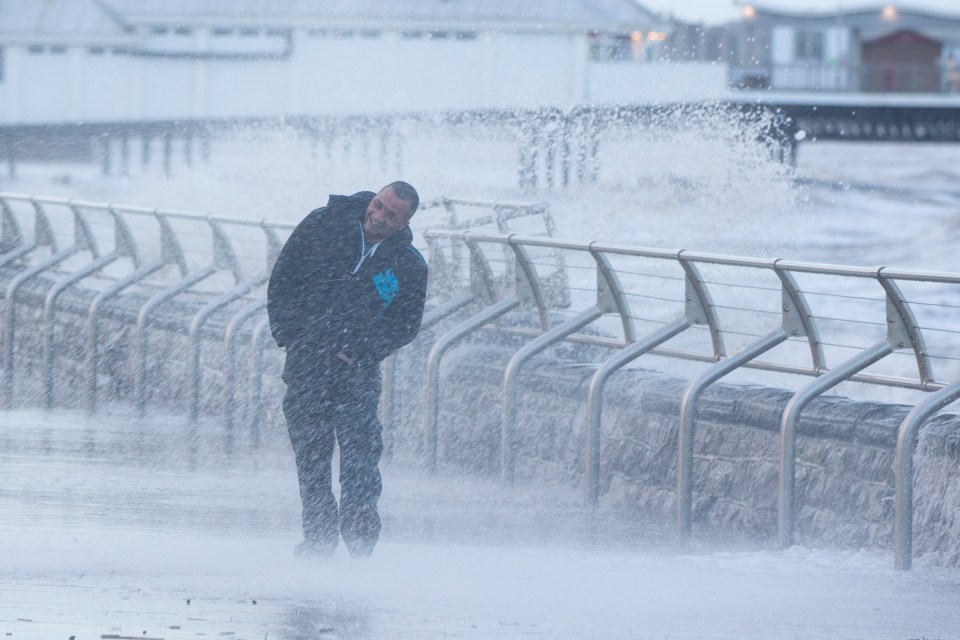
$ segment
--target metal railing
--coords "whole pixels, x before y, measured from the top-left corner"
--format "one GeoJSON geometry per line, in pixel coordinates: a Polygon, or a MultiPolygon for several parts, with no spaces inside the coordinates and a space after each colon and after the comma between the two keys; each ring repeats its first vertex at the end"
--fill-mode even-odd
{"type": "MultiPolygon", "coordinates": [[[[294,228],[292,224],[216,216],[201,213],[0,192],[0,269],[11,269],[3,300],[2,403],[8,409],[15,404],[18,367],[15,357],[18,326],[15,301],[24,287],[41,276],[52,281],[45,293],[41,320],[43,404],[50,409],[55,403],[57,302],[68,289],[85,287],[94,291],[86,312],[84,335],[85,406],[92,412],[100,405],[98,383],[104,346],[101,326],[104,310],[124,293],[138,292],[141,300],[134,312],[133,368],[136,405],[141,414],[147,409],[152,363],[167,355],[150,346],[149,334],[163,311],[186,299],[193,301],[191,316],[172,328],[187,336],[187,410],[194,421],[199,417],[201,389],[205,383],[200,364],[201,332],[216,312],[230,313],[223,331],[225,359],[222,410],[228,433],[234,427],[238,343],[244,326],[253,321],[251,344],[254,365],[250,389],[250,431],[256,433],[262,413],[260,383],[264,365],[261,350],[269,345],[265,311],[265,284],[286,235],[294,228]]],[[[486,227],[502,231],[521,229],[530,233],[554,233],[548,206],[542,203],[493,202],[443,197],[423,202],[416,220],[449,228],[486,227]]],[[[427,316],[426,323],[438,321],[471,301],[465,296],[451,300],[442,283],[458,279],[454,274],[461,267],[456,247],[449,263],[432,265],[431,293],[436,307],[427,316]]]]}
{"type": "Polygon", "coordinates": [[[53,327],[56,300],[67,288],[82,285],[96,291],[86,313],[86,406],[91,412],[97,408],[101,350],[100,318],[106,303],[135,288],[147,299],[136,310],[134,385],[138,411],[145,412],[151,362],[159,356],[149,348],[149,331],[160,308],[190,293],[195,301],[206,301],[186,325],[189,338],[188,372],[191,416],[196,417],[201,378],[198,331],[213,311],[233,302],[263,296],[263,288],[281,243],[279,238],[294,225],[220,217],[190,212],[101,203],[3,192],[0,196],[3,231],[0,241],[0,267],[23,262],[7,285],[4,300],[4,407],[14,405],[17,366],[14,356],[16,341],[15,295],[26,282],[42,275],[55,279],[47,293],[43,319],[45,357],[43,361],[44,403],[48,408],[54,405],[53,383],[56,365],[53,327]],[[26,222],[33,222],[33,238],[29,241],[22,230],[26,222]],[[57,249],[62,238],[72,234],[72,242],[65,249],[57,249]]]}
{"type": "Polygon", "coordinates": [[[793,543],[795,519],[796,431],[801,412],[812,400],[845,380],[936,393],[914,411],[901,427],[897,452],[896,514],[897,566],[909,567],[912,507],[912,460],[917,431],[928,416],[960,396],[960,382],[947,383],[960,375],[955,349],[960,345],[960,328],[942,324],[943,316],[960,310],[960,274],[855,267],[727,256],[525,236],[431,229],[424,234],[434,247],[441,240],[461,243],[470,256],[471,271],[466,287],[485,292],[481,310],[437,338],[428,362],[424,427],[428,468],[435,469],[442,439],[438,424],[439,370],[441,355],[457,340],[486,327],[531,338],[511,359],[504,372],[500,443],[500,470],[503,481],[512,482],[518,377],[524,364],[533,355],[565,339],[616,350],[597,369],[590,382],[584,451],[586,501],[594,506],[599,499],[600,441],[603,387],[613,373],[645,353],[709,363],[708,367],[690,382],[682,399],[677,460],[677,537],[684,542],[691,536],[692,474],[698,398],[707,387],[735,370],[745,368],[815,377],[793,396],[782,416],[778,510],[779,541],[784,547],[793,543]],[[506,315],[521,308],[535,311],[536,323],[502,322],[506,315]],[[553,277],[560,263],[570,270],[570,287],[553,277]],[[727,342],[739,343],[728,356],[727,342]]]}
{"type": "Polygon", "coordinates": [[[952,84],[948,68],[935,64],[881,63],[863,63],[854,65],[820,62],[804,62],[800,63],[740,66],[730,66],[729,75],[732,86],[755,89],[827,91],[907,92],[954,93],[960,91],[960,87],[952,84]]]}
{"type": "MultiPolygon", "coordinates": [[[[913,456],[919,430],[930,415],[960,397],[960,332],[953,321],[960,306],[960,274],[854,267],[740,257],[558,239],[546,205],[484,202],[444,198],[424,203],[416,220],[431,254],[430,306],[422,324],[427,328],[455,315],[461,320],[437,335],[427,361],[423,433],[427,468],[435,469],[444,438],[438,420],[441,357],[454,343],[477,331],[491,329],[528,339],[508,363],[503,377],[499,468],[504,481],[512,482],[519,381],[531,357],[563,340],[610,349],[590,379],[584,452],[586,501],[594,506],[599,501],[603,386],[614,373],[645,354],[704,363],[708,366],[689,384],[683,398],[677,453],[677,531],[681,541],[690,537],[693,456],[698,398],[709,385],[739,368],[813,377],[793,398],[782,416],[778,526],[780,544],[792,544],[795,519],[796,426],[804,408],[815,398],[844,380],[934,393],[916,406],[900,427],[896,453],[896,566],[907,569],[911,564],[913,456]]],[[[148,403],[151,364],[166,354],[152,352],[147,333],[167,304],[189,300],[188,315],[163,325],[187,337],[188,411],[196,419],[203,377],[199,366],[200,332],[215,312],[225,317],[220,338],[226,357],[221,411],[229,433],[235,420],[236,364],[243,327],[248,327],[251,368],[247,402],[251,433],[257,434],[263,410],[264,351],[271,346],[265,314],[264,285],[289,224],[0,192],[0,269],[7,272],[3,317],[4,404],[12,407],[16,398],[16,299],[45,278],[41,308],[43,405],[54,406],[57,302],[71,288],[88,290],[84,340],[87,408],[97,409],[100,359],[105,348],[100,327],[108,302],[136,290],[135,401],[141,412],[148,403]]],[[[384,410],[390,412],[391,375],[385,375],[384,410]]]]}

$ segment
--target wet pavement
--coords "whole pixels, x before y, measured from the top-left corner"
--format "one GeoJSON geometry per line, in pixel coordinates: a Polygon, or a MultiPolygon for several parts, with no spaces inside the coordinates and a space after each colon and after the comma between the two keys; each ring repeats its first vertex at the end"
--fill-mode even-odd
{"type": "Polygon", "coordinates": [[[674,553],[637,524],[605,513],[591,520],[581,506],[576,487],[503,487],[492,480],[445,475],[435,479],[391,463],[384,464],[383,537],[373,557],[356,562],[341,548],[333,560],[307,562],[293,558],[292,548],[299,539],[297,490],[291,454],[281,434],[268,434],[257,449],[240,440],[229,459],[222,453],[224,440],[217,424],[188,425],[179,417],[155,417],[143,423],[121,413],[85,417],[82,413],[15,411],[0,416],[0,638],[48,640],[226,638],[250,639],[375,638],[824,638],[960,639],[960,572],[922,567],[907,573],[893,571],[889,554],[811,550],[674,553]]]}

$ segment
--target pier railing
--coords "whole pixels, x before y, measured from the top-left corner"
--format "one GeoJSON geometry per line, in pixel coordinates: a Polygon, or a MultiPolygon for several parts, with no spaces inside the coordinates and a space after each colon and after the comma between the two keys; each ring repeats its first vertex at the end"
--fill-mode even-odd
{"type": "Polygon", "coordinates": [[[732,66],[729,71],[729,79],[733,86],[756,89],[851,92],[855,91],[888,92],[958,93],[960,89],[947,67],[936,64],[884,63],[841,64],[824,62],[818,63],[806,61],[797,63],[741,66],[732,66]]]}
{"type": "MultiPolygon", "coordinates": [[[[438,424],[440,364],[447,349],[472,333],[494,331],[520,338],[523,344],[510,360],[503,375],[499,470],[505,483],[513,480],[518,392],[526,362],[559,341],[593,346],[600,355],[589,388],[584,462],[586,501],[598,503],[603,391],[609,376],[643,356],[664,362],[689,361],[698,367],[682,401],[677,452],[677,534],[682,541],[691,535],[693,451],[698,400],[707,386],[738,370],[759,370],[771,375],[808,376],[785,409],[780,425],[779,540],[783,546],[794,542],[797,423],[806,405],[844,381],[931,393],[901,425],[896,455],[896,565],[906,569],[911,563],[913,458],[918,432],[928,417],[960,397],[960,326],[956,323],[960,274],[805,263],[558,239],[546,205],[443,198],[424,203],[415,228],[428,246],[431,267],[430,302],[423,324],[438,331],[426,362],[423,437],[426,465],[433,470],[443,433],[438,424]]],[[[95,411],[103,384],[103,357],[118,337],[102,333],[105,318],[127,319],[134,403],[142,413],[149,404],[155,363],[168,357],[169,344],[149,339],[159,327],[186,337],[186,409],[194,419],[205,411],[200,397],[208,384],[219,388],[223,400],[206,409],[221,413],[228,430],[233,428],[236,397],[244,396],[254,429],[262,411],[263,354],[271,347],[265,314],[265,282],[291,224],[0,192],[0,276],[5,286],[3,303],[2,400],[7,409],[25,402],[19,379],[33,376],[41,381],[37,404],[58,407],[58,360],[65,342],[79,343],[80,378],[87,384],[82,404],[95,411]],[[210,342],[219,344],[227,362],[217,377],[204,374],[200,355],[210,342]],[[68,308],[84,318],[82,340],[68,334],[62,316],[68,308]],[[252,374],[238,382],[237,362],[245,352],[252,374]],[[24,304],[41,310],[36,323],[23,322],[24,304]]],[[[392,410],[390,363],[385,366],[384,412],[392,410]]]]}

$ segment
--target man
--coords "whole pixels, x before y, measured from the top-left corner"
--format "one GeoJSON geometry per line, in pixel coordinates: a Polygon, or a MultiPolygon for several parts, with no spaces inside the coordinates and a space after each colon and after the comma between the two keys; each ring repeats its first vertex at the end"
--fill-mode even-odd
{"type": "Polygon", "coordinates": [[[295,456],[302,502],[304,540],[295,549],[299,556],[332,556],[340,534],[353,557],[369,556],[378,540],[381,525],[376,506],[382,487],[378,464],[382,449],[381,426],[377,416],[380,392],[379,362],[412,340],[419,331],[426,295],[427,267],[422,255],[411,245],[412,236],[408,223],[420,203],[416,189],[404,182],[393,182],[376,193],[362,192],[349,196],[331,195],[326,207],[312,211],[294,230],[277,259],[268,286],[268,311],[273,338],[287,352],[282,378],[288,387],[282,404],[295,456]],[[340,509],[332,492],[331,463],[335,441],[340,444],[340,509]]]}

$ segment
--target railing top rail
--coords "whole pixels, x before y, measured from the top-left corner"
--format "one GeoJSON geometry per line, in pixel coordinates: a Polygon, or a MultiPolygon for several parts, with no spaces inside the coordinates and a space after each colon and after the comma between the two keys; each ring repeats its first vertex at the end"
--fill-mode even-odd
{"type": "Polygon", "coordinates": [[[895,280],[921,280],[925,282],[934,282],[946,284],[960,284],[960,273],[928,271],[918,272],[881,267],[878,271],[878,277],[895,280]]]}
{"type": "Polygon", "coordinates": [[[537,202],[506,200],[495,200],[491,201],[466,198],[450,197],[438,197],[420,203],[420,209],[438,207],[450,204],[469,206],[500,207],[512,207],[528,209],[542,209],[550,206],[545,202],[537,202]]]}
{"type": "Polygon", "coordinates": [[[49,196],[38,196],[20,193],[0,191],[0,199],[79,207],[83,208],[109,210],[137,215],[154,216],[163,216],[167,218],[243,226],[259,227],[266,225],[281,229],[293,229],[296,224],[263,220],[257,221],[175,209],[152,208],[139,206],[81,200],[49,196]]]}
{"type": "Polygon", "coordinates": [[[685,250],[678,251],[679,258],[686,261],[704,264],[718,264],[732,266],[756,268],[775,269],[778,263],[778,259],[760,258],[719,254],[714,254],[702,252],[685,250]]]}
{"type": "Polygon", "coordinates": [[[800,261],[784,260],[778,260],[776,264],[777,268],[787,271],[863,278],[878,279],[879,274],[883,267],[863,267],[844,265],[812,263],[800,261]]]}
{"type": "Polygon", "coordinates": [[[683,250],[662,249],[652,248],[640,248],[636,246],[613,243],[593,242],[589,244],[589,250],[613,254],[630,255],[635,255],[641,257],[645,257],[671,259],[677,259],[683,250]]]}
{"type": "MultiPolygon", "coordinates": [[[[162,216],[172,219],[206,221],[241,226],[259,227],[267,225],[277,229],[292,230],[297,224],[260,219],[253,220],[216,215],[192,211],[173,209],[155,208],[133,205],[82,200],[52,196],[41,196],[16,192],[0,191],[0,199],[95,209],[109,210],[137,215],[154,216],[162,216]]],[[[511,209],[516,208],[538,212],[548,207],[547,203],[531,203],[516,201],[496,201],[492,202],[460,198],[448,198],[444,197],[430,200],[421,204],[421,210],[450,204],[468,206],[480,206],[511,209]]]]}
{"type": "Polygon", "coordinates": [[[514,234],[502,234],[471,229],[457,230],[431,228],[424,231],[424,235],[431,237],[462,238],[474,241],[546,247],[591,252],[615,253],[639,257],[674,259],[692,262],[744,267],[762,268],[783,271],[874,279],[922,281],[949,284],[960,284],[960,273],[936,271],[897,269],[883,266],[867,267],[797,261],[774,258],[757,258],[681,250],[672,250],[599,242],[584,242],[541,236],[529,236],[514,234]]]}

